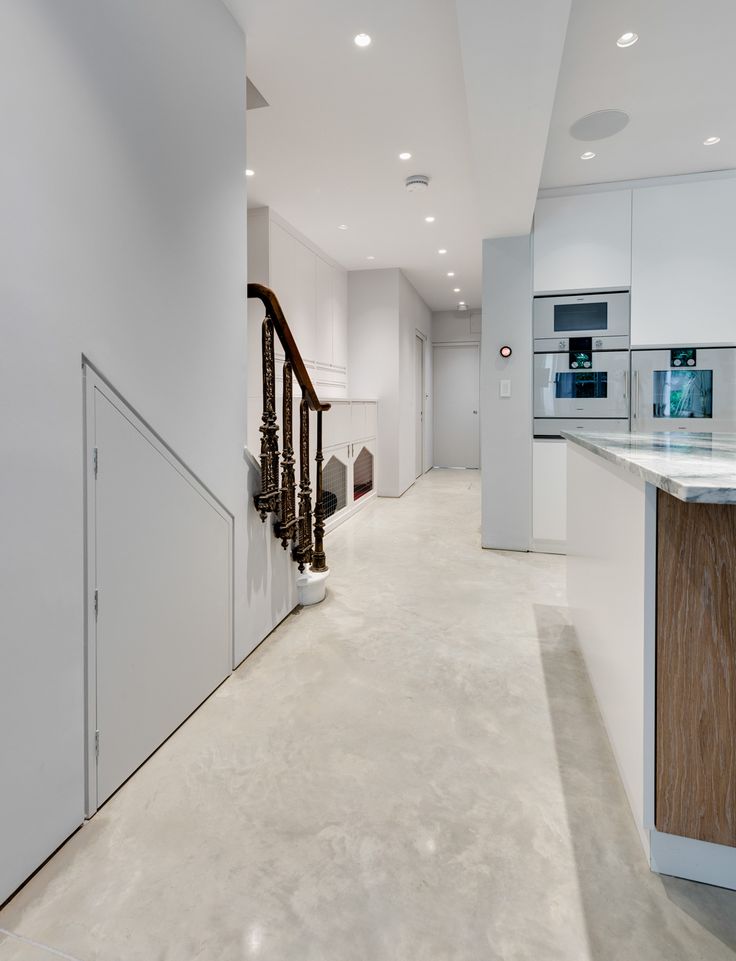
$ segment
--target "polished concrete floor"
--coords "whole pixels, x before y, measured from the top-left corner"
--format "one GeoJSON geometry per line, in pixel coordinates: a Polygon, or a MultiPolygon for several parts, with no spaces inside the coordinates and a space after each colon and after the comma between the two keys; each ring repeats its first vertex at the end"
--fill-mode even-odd
{"type": "Polygon", "coordinates": [[[479,480],[476,473],[434,471],[397,501],[382,500],[329,536],[330,596],[322,606],[293,614],[219,690],[40,872],[0,914],[1,961],[245,961],[585,961],[724,961],[736,955],[736,893],[651,875],[646,864],[566,615],[564,558],[479,551],[479,480]]]}

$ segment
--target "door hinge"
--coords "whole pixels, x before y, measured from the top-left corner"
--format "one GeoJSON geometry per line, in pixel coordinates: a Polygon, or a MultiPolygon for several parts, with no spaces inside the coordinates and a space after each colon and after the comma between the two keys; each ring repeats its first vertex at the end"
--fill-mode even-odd
{"type": "Polygon", "coordinates": [[[98,448],[94,446],[93,451],[93,468],[95,479],[98,474],[98,448]]]}
{"type": "Polygon", "coordinates": [[[99,730],[95,730],[95,756],[99,758],[99,752],[100,734],[99,730]]]}
{"type": "Polygon", "coordinates": [[[95,618],[97,621],[99,610],[99,593],[98,589],[95,589],[94,594],[94,612],[95,618]]]}

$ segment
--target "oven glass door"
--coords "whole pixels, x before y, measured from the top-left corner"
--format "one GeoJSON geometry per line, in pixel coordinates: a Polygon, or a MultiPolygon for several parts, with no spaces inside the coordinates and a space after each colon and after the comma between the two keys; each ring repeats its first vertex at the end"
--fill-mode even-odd
{"type": "Polygon", "coordinates": [[[670,349],[632,351],[632,430],[642,432],[680,430],[714,432],[736,432],[736,348],[697,348],[697,366],[676,368],[671,365],[672,355],[670,349]]]}
{"type": "Polygon", "coordinates": [[[571,370],[569,353],[534,354],[534,417],[575,418],[585,417],[598,418],[628,418],[628,351],[611,351],[607,352],[592,352],[592,368],[584,370],[571,370]]]}

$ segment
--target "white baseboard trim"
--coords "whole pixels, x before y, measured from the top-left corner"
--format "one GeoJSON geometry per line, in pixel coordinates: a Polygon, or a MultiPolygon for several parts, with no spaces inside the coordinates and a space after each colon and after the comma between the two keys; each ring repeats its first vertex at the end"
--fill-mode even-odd
{"type": "Polygon", "coordinates": [[[567,555],[567,541],[547,539],[533,539],[532,544],[532,551],[535,552],[564,555],[567,555]]]}
{"type": "Polygon", "coordinates": [[[667,834],[650,830],[650,865],[652,870],[657,873],[686,879],[729,889],[736,890],[736,848],[667,834]]]}

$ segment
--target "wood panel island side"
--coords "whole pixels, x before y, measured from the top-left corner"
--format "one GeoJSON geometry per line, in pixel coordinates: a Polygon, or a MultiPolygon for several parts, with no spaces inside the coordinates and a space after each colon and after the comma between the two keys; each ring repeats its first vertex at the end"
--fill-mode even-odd
{"type": "Polygon", "coordinates": [[[570,432],[564,435],[568,443],[568,597],[574,626],[646,855],[653,871],[736,889],[736,435],[696,433],[612,434],[570,432]]]}

